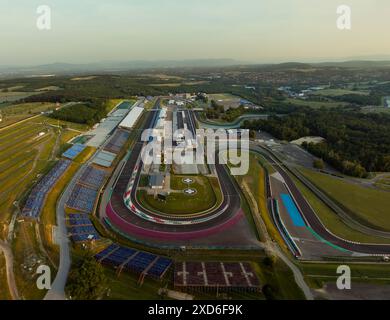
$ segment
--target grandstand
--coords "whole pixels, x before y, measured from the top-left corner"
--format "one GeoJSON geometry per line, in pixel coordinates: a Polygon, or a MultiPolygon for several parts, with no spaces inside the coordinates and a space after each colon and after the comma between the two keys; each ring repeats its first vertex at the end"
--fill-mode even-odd
{"type": "Polygon", "coordinates": [[[97,232],[87,214],[69,214],[66,220],[66,222],[68,233],[72,240],[77,243],[91,241],[95,240],[99,240],[100,238],[97,232]]]}
{"type": "Polygon", "coordinates": [[[71,209],[86,213],[92,213],[94,208],[98,192],[97,190],[89,188],[77,183],[74,187],[70,196],[66,203],[66,206],[71,209]]]}
{"type": "Polygon", "coordinates": [[[68,230],[69,234],[74,235],[94,234],[96,234],[96,232],[95,228],[91,225],[87,226],[78,226],[68,227],[68,230]]]}
{"type": "Polygon", "coordinates": [[[106,177],[107,173],[105,170],[99,169],[96,168],[92,166],[88,166],[84,171],[82,175],[79,180],[79,184],[86,186],[95,190],[99,190],[102,186],[106,177]]]}
{"type": "Polygon", "coordinates": [[[92,223],[89,218],[85,215],[86,216],[80,219],[76,219],[72,218],[67,219],[67,225],[72,227],[73,226],[88,226],[92,225],[92,223]]]}
{"type": "Polygon", "coordinates": [[[70,165],[72,163],[68,160],[60,160],[52,170],[34,187],[30,194],[22,211],[22,216],[37,219],[40,214],[47,194],[70,165]]]}
{"type": "Polygon", "coordinates": [[[88,216],[86,214],[82,213],[71,213],[73,214],[69,214],[67,218],[69,220],[82,220],[87,218],[88,216]]]}
{"type": "Polygon", "coordinates": [[[102,149],[94,158],[93,163],[99,166],[106,168],[110,168],[112,165],[112,164],[116,158],[117,155],[113,153],[103,150],[102,149]]]}
{"type": "Polygon", "coordinates": [[[62,156],[68,159],[72,160],[76,158],[86,147],[85,145],[80,144],[76,143],[70,148],[62,154],[62,156]]]}
{"type": "Polygon", "coordinates": [[[102,264],[116,268],[120,272],[123,270],[134,273],[140,276],[140,281],[141,283],[146,276],[156,279],[162,279],[172,264],[172,260],[164,257],[130,248],[123,247],[116,244],[113,244],[102,251],[95,255],[95,258],[102,264]]]}
{"type": "Polygon", "coordinates": [[[176,289],[206,291],[214,290],[225,291],[237,291],[256,292],[260,291],[260,284],[259,280],[250,264],[245,262],[179,262],[175,264],[174,281],[174,285],[176,289]]]}
{"type": "Polygon", "coordinates": [[[91,241],[95,240],[99,240],[100,238],[98,234],[94,233],[95,234],[75,234],[71,235],[71,237],[72,241],[77,243],[91,241]]]}
{"type": "Polygon", "coordinates": [[[104,148],[104,150],[109,152],[111,153],[118,154],[129,138],[130,134],[128,131],[125,131],[120,129],[115,132],[115,133],[111,138],[104,148]]]}

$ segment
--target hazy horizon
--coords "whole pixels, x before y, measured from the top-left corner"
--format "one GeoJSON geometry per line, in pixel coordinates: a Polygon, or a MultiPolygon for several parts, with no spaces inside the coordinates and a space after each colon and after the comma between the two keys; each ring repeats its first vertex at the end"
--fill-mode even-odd
{"type": "Polygon", "coordinates": [[[0,52],[0,66],[22,66],[48,64],[59,62],[77,64],[93,63],[105,61],[137,61],[229,59],[250,63],[313,62],[356,60],[390,60],[390,42],[383,39],[384,32],[390,29],[390,6],[387,0],[366,1],[362,0],[351,0],[347,1],[331,0],[326,2],[317,0],[277,0],[273,1],[249,0],[180,1],[176,0],[118,0],[114,3],[106,3],[101,0],[68,1],[62,3],[58,0],[37,1],[33,0],[0,0],[0,38],[3,48],[0,52]],[[336,26],[336,7],[342,4],[350,5],[352,12],[352,29],[340,31],[336,26]],[[36,26],[37,7],[43,4],[49,5],[52,12],[51,30],[40,31],[36,26]]]}

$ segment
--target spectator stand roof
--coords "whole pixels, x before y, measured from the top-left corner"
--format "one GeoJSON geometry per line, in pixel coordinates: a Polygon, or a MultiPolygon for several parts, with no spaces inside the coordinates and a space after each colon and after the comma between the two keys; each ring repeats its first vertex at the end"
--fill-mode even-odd
{"type": "Polygon", "coordinates": [[[144,110],[144,108],[142,107],[140,107],[136,106],[138,107],[134,107],[125,118],[119,125],[119,127],[128,129],[132,129],[142,114],[144,110]]]}
{"type": "Polygon", "coordinates": [[[112,164],[116,157],[116,154],[103,150],[96,155],[93,161],[93,163],[102,167],[109,168],[113,165],[112,164]]]}
{"type": "Polygon", "coordinates": [[[85,144],[93,147],[99,147],[104,144],[108,136],[115,130],[118,125],[125,117],[129,111],[128,109],[117,109],[110,113],[109,115],[104,121],[100,122],[98,126],[89,132],[88,131],[88,135],[94,136],[85,144]]]}

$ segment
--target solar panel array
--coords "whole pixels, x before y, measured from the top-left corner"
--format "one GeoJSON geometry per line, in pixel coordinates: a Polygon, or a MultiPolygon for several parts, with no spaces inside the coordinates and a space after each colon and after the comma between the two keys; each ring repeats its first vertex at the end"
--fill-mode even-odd
{"type": "Polygon", "coordinates": [[[44,202],[45,198],[47,194],[70,165],[72,163],[68,160],[60,160],[56,165],[32,190],[22,211],[22,216],[33,218],[38,218],[41,212],[44,202]]]}
{"type": "Polygon", "coordinates": [[[86,213],[92,213],[98,193],[98,191],[94,189],[89,188],[78,183],[74,187],[70,196],[66,203],[66,206],[72,209],[86,213]]]}
{"type": "Polygon", "coordinates": [[[112,153],[118,154],[122,148],[129,138],[130,134],[128,131],[120,130],[119,128],[104,148],[105,151],[108,151],[112,153]]]}
{"type": "Polygon", "coordinates": [[[241,289],[252,290],[260,290],[260,283],[258,278],[250,263],[242,262],[179,262],[175,264],[174,283],[175,287],[186,288],[184,287],[197,288],[241,289]]]}
{"type": "Polygon", "coordinates": [[[95,255],[95,259],[96,259],[103,264],[138,274],[158,279],[162,278],[168,270],[172,264],[172,260],[164,257],[130,248],[120,246],[116,244],[113,244],[95,255]]]}
{"type": "Polygon", "coordinates": [[[87,186],[93,188],[91,189],[99,190],[103,184],[105,178],[107,174],[106,170],[98,169],[92,166],[88,166],[84,171],[82,175],[79,180],[79,183],[87,186]]]}
{"type": "Polygon", "coordinates": [[[62,156],[64,157],[72,160],[76,158],[86,147],[85,145],[80,144],[76,143],[70,148],[66,151],[64,152],[62,156]]]}

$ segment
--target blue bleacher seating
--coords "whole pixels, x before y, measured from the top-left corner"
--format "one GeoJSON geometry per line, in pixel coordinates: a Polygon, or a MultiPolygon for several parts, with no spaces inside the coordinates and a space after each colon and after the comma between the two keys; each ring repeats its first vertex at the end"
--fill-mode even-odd
{"type": "Polygon", "coordinates": [[[47,194],[70,165],[72,163],[68,160],[60,160],[56,165],[48,174],[44,176],[42,180],[34,187],[30,194],[22,211],[22,216],[37,219],[41,212],[44,202],[45,198],[47,194]]]}

